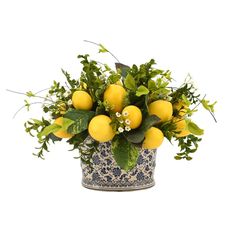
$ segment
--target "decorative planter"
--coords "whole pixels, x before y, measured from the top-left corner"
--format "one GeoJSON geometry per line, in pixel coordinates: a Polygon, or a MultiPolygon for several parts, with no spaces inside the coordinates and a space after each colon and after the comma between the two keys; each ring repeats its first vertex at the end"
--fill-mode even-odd
{"type": "Polygon", "coordinates": [[[155,185],[154,178],[155,161],[156,155],[156,150],[140,149],[140,153],[137,164],[131,171],[127,172],[121,169],[116,163],[111,151],[111,142],[105,143],[100,143],[98,147],[98,151],[93,154],[92,159],[92,163],[91,167],[86,164],[82,162],[81,163],[83,177],[82,178],[82,185],[87,188],[91,189],[107,191],[126,191],[143,189],[151,187],[155,185]]]}

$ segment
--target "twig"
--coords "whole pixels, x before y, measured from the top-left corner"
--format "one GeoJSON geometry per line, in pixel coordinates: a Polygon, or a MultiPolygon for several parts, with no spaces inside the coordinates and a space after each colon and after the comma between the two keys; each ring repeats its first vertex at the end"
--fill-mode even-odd
{"type": "MultiPolygon", "coordinates": [[[[15,113],[13,116],[13,120],[19,112],[26,107],[27,107],[27,105],[23,105],[25,106],[20,107],[15,113]]],[[[45,104],[47,103],[37,102],[32,102],[34,103],[30,103],[29,106],[31,105],[40,104],[45,104]]],[[[48,105],[50,105],[49,103],[48,105]]]]}
{"type": "MultiPolygon", "coordinates": [[[[120,62],[116,56],[110,51],[107,49],[108,52],[119,64],[120,62]]],[[[97,43],[87,40],[84,40],[84,42],[90,43],[96,45],[100,47],[101,45],[97,43]]]]}

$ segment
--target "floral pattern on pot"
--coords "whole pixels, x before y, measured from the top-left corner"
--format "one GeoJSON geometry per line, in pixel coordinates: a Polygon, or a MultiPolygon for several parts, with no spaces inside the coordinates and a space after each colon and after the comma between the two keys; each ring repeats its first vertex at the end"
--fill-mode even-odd
{"type": "Polygon", "coordinates": [[[111,151],[111,145],[110,141],[105,143],[100,143],[98,147],[98,151],[93,154],[92,159],[92,163],[91,167],[86,164],[82,162],[81,163],[83,175],[82,182],[83,186],[88,188],[100,190],[126,191],[131,190],[136,190],[151,187],[154,185],[154,172],[155,166],[156,150],[140,149],[140,153],[139,155],[137,164],[131,171],[127,172],[121,169],[116,163],[111,151]]]}

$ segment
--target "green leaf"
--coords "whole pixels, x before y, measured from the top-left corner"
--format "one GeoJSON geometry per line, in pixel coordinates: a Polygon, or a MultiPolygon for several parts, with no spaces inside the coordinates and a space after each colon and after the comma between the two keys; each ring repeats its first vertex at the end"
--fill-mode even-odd
{"type": "Polygon", "coordinates": [[[158,89],[157,88],[155,81],[151,80],[149,80],[148,83],[148,88],[150,91],[154,91],[158,89]]]}
{"type": "Polygon", "coordinates": [[[136,90],[136,84],[134,79],[132,75],[130,74],[128,74],[125,79],[124,82],[124,84],[126,88],[131,90],[134,91],[136,90]]]}
{"type": "Polygon", "coordinates": [[[109,52],[102,44],[99,44],[99,53],[104,53],[109,52]]]}
{"type": "Polygon", "coordinates": [[[140,97],[140,96],[148,94],[149,92],[148,88],[142,85],[140,86],[139,86],[136,92],[136,96],[140,97]]]}
{"type": "Polygon", "coordinates": [[[117,70],[121,70],[121,73],[122,77],[126,77],[127,75],[127,73],[130,68],[130,67],[121,63],[115,63],[116,68],[117,70]]]}
{"type": "Polygon", "coordinates": [[[152,116],[147,116],[144,120],[141,125],[141,127],[136,130],[133,130],[124,135],[125,136],[127,140],[133,143],[141,143],[143,141],[145,133],[148,129],[157,124],[160,120],[160,118],[155,115],[150,115],[152,116]]]}
{"type": "Polygon", "coordinates": [[[211,105],[209,100],[202,99],[201,102],[204,108],[209,111],[214,113],[214,107],[217,102],[216,101],[213,103],[211,105]]]}
{"type": "Polygon", "coordinates": [[[192,134],[197,135],[203,135],[204,134],[204,130],[198,127],[194,122],[190,121],[188,122],[187,123],[188,129],[192,134]]]}
{"type": "Polygon", "coordinates": [[[63,131],[67,131],[68,128],[74,123],[75,123],[75,121],[67,118],[63,117],[63,123],[61,128],[63,131]]]}
{"type": "Polygon", "coordinates": [[[95,112],[93,111],[74,110],[73,110],[69,110],[64,116],[64,117],[74,121],[75,122],[71,125],[69,127],[67,130],[69,133],[76,134],[80,133],[87,129],[88,127],[89,122],[91,119],[95,114],[95,112]]]}
{"type": "Polygon", "coordinates": [[[118,136],[112,140],[112,152],[117,163],[119,167],[125,170],[126,171],[128,171],[134,168],[137,163],[138,158],[139,154],[139,148],[138,148],[131,143],[129,142],[121,136],[118,136]]]}
{"type": "Polygon", "coordinates": [[[35,95],[32,91],[28,91],[27,93],[26,91],[26,96],[30,97],[34,97],[35,95]]]}
{"type": "Polygon", "coordinates": [[[46,127],[42,130],[43,131],[37,134],[39,135],[37,135],[40,140],[43,136],[46,136],[50,134],[51,133],[58,132],[56,131],[60,130],[62,126],[59,125],[54,123],[55,124],[52,124],[46,127]]]}

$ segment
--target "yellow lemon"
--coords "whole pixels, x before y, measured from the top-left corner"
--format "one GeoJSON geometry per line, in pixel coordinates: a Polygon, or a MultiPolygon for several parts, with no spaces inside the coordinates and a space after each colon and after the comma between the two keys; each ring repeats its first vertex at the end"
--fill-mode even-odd
{"type": "Polygon", "coordinates": [[[145,134],[145,138],[143,142],[142,147],[145,149],[155,149],[159,147],[162,143],[164,139],[164,136],[161,130],[157,128],[153,127],[152,127],[148,129],[145,134]]]}
{"type": "Polygon", "coordinates": [[[93,102],[91,97],[87,92],[83,91],[75,91],[72,96],[72,102],[73,106],[77,109],[84,110],[91,110],[92,106],[93,106],[93,102]]]}
{"type": "Polygon", "coordinates": [[[173,121],[175,123],[176,127],[176,131],[181,133],[175,134],[176,137],[184,137],[190,134],[190,132],[187,128],[187,125],[185,120],[183,119],[178,119],[174,118],[173,121]]]}
{"type": "MultiPolygon", "coordinates": [[[[67,132],[62,130],[59,130],[53,133],[53,134],[59,138],[71,138],[73,135],[67,132]]],[[[63,117],[61,117],[57,118],[54,122],[54,123],[59,125],[63,125],[63,117]]]]}
{"type": "Polygon", "coordinates": [[[98,115],[94,117],[93,117],[89,124],[88,129],[90,136],[94,139],[100,142],[108,142],[108,141],[112,140],[115,135],[115,133],[110,125],[111,121],[110,117],[109,117],[105,115],[98,115]]]}
{"type": "Polygon", "coordinates": [[[172,104],[168,101],[162,100],[158,100],[153,102],[148,106],[149,110],[149,114],[151,115],[155,115],[158,116],[161,120],[163,122],[167,121],[171,119],[173,113],[173,109],[172,104]]]}
{"type": "Polygon", "coordinates": [[[130,106],[126,106],[123,110],[122,113],[123,117],[125,117],[130,123],[129,125],[131,129],[134,129],[139,127],[142,121],[142,115],[141,111],[137,106],[131,105],[130,106]]]}
{"type": "Polygon", "coordinates": [[[105,101],[110,105],[112,110],[116,112],[121,112],[123,107],[124,99],[126,95],[126,91],[125,90],[122,86],[114,84],[110,84],[106,90],[105,89],[104,96],[104,101],[105,101]]]}
{"type": "Polygon", "coordinates": [[[188,106],[182,101],[178,101],[180,102],[177,102],[173,104],[173,109],[176,110],[179,116],[184,116],[186,114],[188,106]]]}

